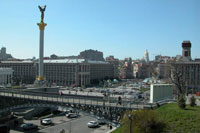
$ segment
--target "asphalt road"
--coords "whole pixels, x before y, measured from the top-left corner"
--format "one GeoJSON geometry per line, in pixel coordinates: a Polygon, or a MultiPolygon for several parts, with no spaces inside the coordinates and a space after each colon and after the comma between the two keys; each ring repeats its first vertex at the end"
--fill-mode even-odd
{"type": "MultiPolygon", "coordinates": [[[[62,124],[61,124],[51,127],[40,130],[38,131],[41,133],[60,133],[60,132],[63,128],[65,131],[65,133],[94,133],[96,129],[97,130],[101,130],[98,128],[89,128],[87,127],[87,123],[92,120],[94,120],[96,119],[88,116],[85,116],[77,119],[75,119],[71,120],[66,122],[62,124]]],[[[102,131],[102,133],[106,132],[106,130],[102,131]]],[[[105,125],[104,127],[106,127],[105,125]]]]}
{"type": "MultiPolygon", "coordinates": [[[[38,126],[38,129],[23,131],[21,124],[16,127],[11,129],[10,133],[20,133],[24,132],[29,133],[60,133],[60,132],[63,128],[65,131],[65,133],[104,133],[108,131],[110,129],[105,125],[101,125],[100,127],[96,128],[88,128],[87,124],[89,121],[96,120],[96,116],[89,114],[90,113],[79,112],[79,117],[75,118],[68,118],[62,113],[57,115],[51,116],[52,115],[43,116],[42,118],[38,119],[28,120],[24,119],[23,122],[24,123],[33,123],[33,124],[38,126]],[[50,125],[41,125],[40,119],[44,119],[45,118],[51,118],[52,122],[52,124],[50,125]]],[[[23,111],[25,111],[24,109],[23,111]]]]}
{"type": "MultiPolygon", "coordinates": [[[[40,125],[40,121],[38,120],[28,120],[30,121],[25,120],[25,123],[35,123],[33,124],[38,125],[39,129],[38,130],[34,130],[24,131],[27,133],[60,133],[60,132],[63,128],[65,131],[65,133],[104,133],[108,131],[109,131],[109,127],[108,129],[106,125],[101,126],[97,128],[88,128],[87,123],[92,120],[96,120],[95,118],[88,115],[81,115],[81,117],[72,119],[69,119],[64,116],[61,116],[52,118],[54,125],[52,125],[44,126],[40,125]]],[[[11,133],[20,133],[25,132],[19,127],[15,129],[13,129],[9,132],[11,133]]]]}

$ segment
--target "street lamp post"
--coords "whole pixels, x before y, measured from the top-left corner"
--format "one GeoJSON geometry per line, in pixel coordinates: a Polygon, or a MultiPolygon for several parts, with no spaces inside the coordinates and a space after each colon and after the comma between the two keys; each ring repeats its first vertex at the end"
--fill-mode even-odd
{"type": "Polygon", "coordinates": [[[131,114],[128,115],[130,125],[129,129],[129,133],[132,133],[132,125],[133,115],[131,114]]]}
{"type": "Polygon", "coordinates": [[[69,123],[69,127],[70,129],[69,128],[69,133],[71,133],[71,120],[69,123]]]}

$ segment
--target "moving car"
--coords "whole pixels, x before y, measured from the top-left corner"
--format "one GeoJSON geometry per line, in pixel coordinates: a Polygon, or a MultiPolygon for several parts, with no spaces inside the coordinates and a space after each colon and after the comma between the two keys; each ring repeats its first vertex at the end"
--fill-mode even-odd
{"type": "Polygon", "coordinates": [[[89,121],[87,125],[88,125],[89,129],[90,128],[98,127],[99,125],[97,121],[89,121]]]}
{"type": "Polygon", "coordinates": [[[42,125],[48,125],[52,124],[52,120],[49,118],[45,118],[47,119],[42,119],[41,122],[42,125]]]}
{"type": "Polygon", "coordinates": [[[69,118],[77,118],[79,116],[77,114],[73,113],[70,113],[66,114],[66,117],[69,118]]]}
{"type": "Polygon", "coordinates": [[[27,130],[36,129],[39,127],[36,125],[31,123],[27,123],[22,125],[23,130],[27,130]]]}

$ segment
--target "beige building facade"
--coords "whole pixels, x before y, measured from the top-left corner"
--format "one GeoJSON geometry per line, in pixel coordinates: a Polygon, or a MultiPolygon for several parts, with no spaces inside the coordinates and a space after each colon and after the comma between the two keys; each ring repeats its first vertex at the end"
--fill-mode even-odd
{"type": "Polygon", "coordinates": [[[186,85],[189,89],[193,89],[197,91],[200,91],[200,62],[193,61],[189,61],[187,62],[176,62],[175,64],[178,70],[180,70],[182,74],[183,79],[186,83],[186,85]]]}
{"type": "MultiPolygon", "coordinates": [[[[107,62],[101,61],[90,61],[83,59],[61,59],[59,60],[44,60],[44,74],[45,80],[47,80],[49,85],[56,84],[56,85],[67,86],[75,85],[78,86],[85,86],[89,85],[95,81],[103,80],[105,78],[112,78],[113,76],[113,65],[107,62]]],[[[13,77],[15,81],[16,82],[20,82],[30,84],[32,84],[35,80],[38,75],[38,63],[33,61],[3,61],[0,63],[0,67],[12,68],[13,70],[13,77]]]]}
{"type": "Polygon", "coordinates": [[[12,81],[13,72],[12,68],[0,68],[0,85],[7,86],[7,85],[11,85],[12,81]]]}

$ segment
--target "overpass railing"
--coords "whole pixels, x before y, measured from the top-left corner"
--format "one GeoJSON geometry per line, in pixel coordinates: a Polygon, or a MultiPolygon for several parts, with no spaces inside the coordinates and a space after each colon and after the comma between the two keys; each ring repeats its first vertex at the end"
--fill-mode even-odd
{"type": "Polygon", "coordinates": [[[39,92],[41,93],[35,92],[22,91],[12,90],[0,89],[0,96],[10,97],[23,99],[26,100],[35,100],[45,102],[52,102],[58,104],[64,105],[65,104],[78,104],[95,106],[114,107],[121,108],[136,109],[134,110],[139,109],[150,108],[156,106],[156,105],[143,102],[133,101],[135,100],[129,101],[123,101],[123,99],[120,105],[117,100],[114,99],[106,100],[103,98],[86,96],[82,97],[84,96],[61,95],[54,93],[49,93],[39,92]]]}

